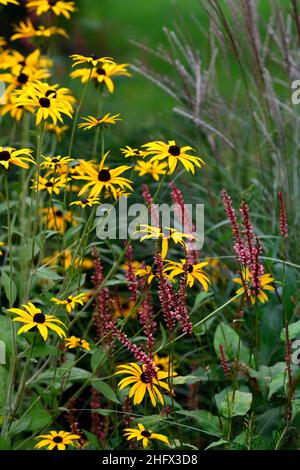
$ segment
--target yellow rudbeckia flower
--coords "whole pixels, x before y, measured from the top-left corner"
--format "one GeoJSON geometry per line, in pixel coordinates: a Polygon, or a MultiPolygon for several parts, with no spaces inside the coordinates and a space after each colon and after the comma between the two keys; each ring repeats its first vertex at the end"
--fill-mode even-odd
{"type": "Polygon", "coordinates": [[[48,337],[48,330],[52,330],[56,332],[60,338],[67,337],[65,332],[60,325],[61,325],[65,328],[65,324],[55,317],[55,316],[42,313],[41,309],[37,308],[30,302],[27,304],[22,305],[24,309],[16,308],[11,308],[7,310],[17,315],[18,316],[12,319],[16,322],[26,323],[18,331],[18,335],[29,331],[33,328],[36,327],[39,332],[44,340],[45,342],[48,337]]]}
{"type": "Polygon", "coordinates": [[[207,274],[203,271],[203,267],[207,266],[209,262],[204,262],[193,264],[188,263],[186,259],[181,259],[180,262],[171,261],[167,261],[167,264],[163,272],[167,273],[169,280],[173,280],[176,276],[184,274],[186,268],[187,270],[187,279],[186,283],[189,287],[193,287],[195,280],[199,282],[203,287],[206,292],[209,288],[210,280],[207,274]]]}
{"type": "Polygon", "coordinates": [[[147,448],[151,440],[158,440],[163,442],[168,445],[170,445],[169,438],[164,435],[152,432],[153,431],[148,430],[140,423],[138,423],[138,428],[125,428],[124,433],[124,435],[128,441],[129,440],[135,439],[138,441],[142,441],[143,447],[143,448],[147,448]]]}
{"type": "Polygon", "coordinates": [[[200,157],[190,155],[186,152],[193,151],[192,147],[189,146],[179,147],[174,140],[171,140],[166,143],[162,141],[155,141],[147,143],[142,146],[146,151],[149,155],[153,155],[150,161],[152,162],[156,160],[160,161],[161,160],[167,159],[170,175],[174,172],[177,166],[178,162],[180,162],[188,172],[195,173],[195,166],[199,168],[205,163],[200,157]]]}
{"type": "Polygon", "coordinates": [[[71,295],[67,297],[68,298],[62,300],[57,298],[52,298],[51,301],[52,301],[58,305],[63,305],[65,306],[68,313],[70,313],[75,309],[77,304],[83,306],[85,302],[86,302],[88,298],[88,294],[84,293],[80,293],[82,294],[74,295],[76,296],[71,295]]]}
{"type": "Polygon", "coordinates": [[[36,440],[37,439],[41,439],[34,447],[37,448],[48,447],[48,450],[65,450],[66,446],[71,445],[81,437],[76,434],[72,434],[71,432],[59,431],[52,431],[51,430],[49,434],[37,436],[36,440]]]}
{"type": "Polygon", "coordinates": [[[10,147],[0,147],[0,163],[7,171],[11,165],[15,165],[28,170],[29,166],[26,162],[35,163],[32,156],[32,150],[24,148],[18,150],[14,148],[10,147]]]}
{"type": "Polygon", "coordinates": [[[170,392],[169,386],[162,380],[168,378],[168,373],[160,370],[157,368],[156,374],[157,378],[152,379],[152,384],[149,382],[145,373],[144,368],[135,363],[131,363],[118,366],[115,375],[122,374],[128,375],[118,383],[120,391],[130,385],[131,387],[129,394],[129,398],[133,397],[133,402],[136,406],[141,403],[148,392],[152,405],[156,407],[158,399],[163,406],[164,404],[164,399],[159,387],[170,392]]]}
{"type": "Polygon", "coordinates": [[[84,193],[90,190],[89,197],[96,197],[104,190],[110,191],[115,199],[117,199],[117,194],[116,187],[123,189],[127,188],[132,190],[131,181],[119,175],[130,169],[130,166],[120,166],[113,169],[110,169],[105,163],[108,153],[108,151],[99,164],[98,168],[90,162],[82,160],[79,161],[81,167],[84,173],[78,176],[74,176],[75,179],[86,180],[87,182],[78,194],[80,196],[84,193]]]}
{"type": "Polygon", "coordinates": [[[57,16],[63,15],[65,18],[70,19],[71,17],[70,13],[76,12],[75,4],[72,0],[67,2],[62,0],[29,0],[26,5],[29,10],[35,10],[36,15],[39,16],[50,11],[54,13],[57,16]]]}
{"type": "MultiPolygon", "coordinates": [[[[272,284],[274,280],[270,273],[266,273],[259,277],[261,288],[257,296],[250,293],[250,298],[251,304],[254,305],[257,299],[262,303],[268,302],[268,297],[265,291],[273,292],[276,290],[272,284]]],[[[251,292],[251,285],[249,285],[251,282],[251,274],[248,268],[242,272],[243,280],[239,277],[234,278],[233,281],[243,286],[236,291],[237,294],[241,294],[245,293],[245,289],[243,283],[243,281],[248,283],[251,292]]]]}

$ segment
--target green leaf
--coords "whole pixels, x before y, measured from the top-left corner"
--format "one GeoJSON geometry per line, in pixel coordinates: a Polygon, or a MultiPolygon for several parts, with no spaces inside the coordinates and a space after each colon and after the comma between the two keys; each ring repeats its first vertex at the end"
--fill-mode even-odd
{"type": "MultiPolygon", "coordinates": [[[[11,353],[12,349],[12,323],[11,319],[4,316],[0,316],[0,330],[1,340],[4,341],[6,348],[6,362],[9,357],[9,353],[11,353]]],[[[28,344],[24,337],[20,336],[17,336],[16,341],[17,339],[17,343],[20,347],[20,350],[24,350],[28,345],[28,344]]],[[[11,317],[12,315],[10,311],[9,313],[7,309],[2,308],[5,313],[10,315],[11,317]]]]}
{"type": "Polygon", "coordinates": [[[65,380],[68,379],[68,382],[81,382],[85,381],[90,378],[91,374],[90,372],[80,368],[74,367],[66,368],[68,367],[60,367],[55,370],[51,370],[43,372],[37,377],[33,383],[51,383],[55,375],[57,385],[58,384],[61,384],[61,380],[65,380]]]}
{"type": "MultiPolygon", "coordinates": [[[[278,349],[282,348],[279,342],[279,338],[281,330],[284,325],[284,317],[282,305],[267,305],[263,307],[263,313],[260,326],[260,350],[259,355],[260,363],[266,365],[270,364],[273,359],[275,354],[278,353],[278,349]]],[[[281,352],[284,354],[284,351],[281,352]]]]}
{"type": "Polygon", "coordinates": [[[160,346],[159,346],[155,352],[156,353],[164,348],[167,342],[167,334],[162,324],[162,323],[159,324],[160,328],[161,336],[162,338],[160,346]]]}
{"type": "MultiPolygon", "coordinates": [[[[300,333],[300,320],[296,322],[291,324],[290,324],[288,329],[289,331],[289,339],[291,340],[297,338],[300,333]]],[[[281,331],[280,336],[281,341],[285,342],[286,340],[286,330],[284,327],[281,331]]]]}
{"type": "MultiPolygon", "coordinates": [[[[11,444],[11,440],[9,436],[5,436],[3,435],[1,436],[0,437],[0,451],[5,450],[10,450],[11,444]]],[[[1,421],[0,423],[1,425],[1,421]]]]}
{"type": "Polygon", "coordinates": [[[294,419],[298,414],[299,416],[300,410],[300,399],[296,399],[293,401],[292,410],[292,419],[294,419]]]}
{"type": "Polygon", "coordinates": [[[155,428],[157,425],[161,425],[163,420],[163,419],[160,415],[156,414],[154,415],[145,416],[141,417],[137,417],[135,420],[136,423],[140,423],[144,425],[147,429],[155,428]]]}
{"type": "Polygon", "coordinates": [[[3,269],[2,274],[2,282],[7,300],[13,304],[15,301],[17,297],[17,289],[15,284],[14,281],[10,282],[10,278],[3,269]]]}
{"type": "Polygon", "coordinates": [[[201,381],[205,381],[203,378],[199,376],[188,375],[186,376],[177,376],[173,378],[173,384],[176,385],[189,384],[193,384],[201,381]]]}
{"type": "Polygon", "coordinates": [[[228,444],[228,441],[224,440],[225,439],[221,439],[219,440],[214,442],[209,445],[205,448],[205,450],[209,450],[210,449],[221,445],[228,444]]]}
{"type": "Polygon", "coordinates": [[[32,353],[29,351],[25,354],[24,353],[24,357],[28,357],[31,355],[32,357],[39,358],[50,356],[55,356],[58,354],[59,350],[57,347],[44,343],[40,344],[36,344],[32,353]]]}
{"type": "Polygon", "coordinates": [[[27,416],[26,416],[21,420],[20,420],[13,422],[10,428],[10,433],[13,435],[15,435],[23,432],[27,430],[30,424],[30,418],[27,416]]]}
{"type": "Polygon", "coordinates": [[[269,390],[268,399],[270,399],[275,393],[280,391],[283,387],[286,382],[286,378],[284,373],[281,373],[279,374],[273,378],[269,386],[269,390]]]}
{"type": "Polygon", "coordinates": [[[6,401],[6,390],[7,386],[8,374],[7,370],[2,366],[0,366],[0,417],[3,413],[3,409],[5,405],[6,401]]]}
{"type": "Polygon", "coordinates": [[[219,410],[222,415],[227,418],[237,416],[243,416],[247,414],[251,407],[252,403],[252,393],[248,392],[243,392],[236,389],[235,394],[231,391],[224,394],[224,399],[219,406],[219,410]]]}
{"type": "Polygon", "coordinates": [[[248,364],[250,356],[250,352],[248,348],[243,344],[235,330],[228,325],[222,322],[220,323],[215,332],[214,339],[214,345],[215,351],[218,357],[220,357],[220,352],[219,347],[222,343],[226,357],[230,360],[234,360],[239,354],[239,360],[248,364]]]}
{"type": "Polygon", "coordinates": [[[92,351],[91,362],[91,368],[93,372],[103,363],[108,353],[99,348],[97,348],[92,351]]]}
{"type": "Polygon", "coordinates": [[[200,292],[198,295],[197,293],[192,311],[192,312],[198,309],[203,303],[215,295],[211,292],[200,292]]]}
{"type": "Polygon", "coordinates": [[[249,375],[257,380],[257,382],[261,391],[264,395],[268,395],[269,400],[277,391],[281,389],[283,385],[286,365],[284,362],[278,362],[271,367],[264,366],[264,365],[260,366],[258,371],[253,369],[249,368],[249,375]]]}
{"type": "Polygon", "coordinates": [[[109,400],[110,400],[116,403],[120,403],[115,393],[111,387],[110,386],[110,385],[103,381],[98,379],[93,379],[92,382],[92,386],[98,391],[105,397],[109,400]]]}
{"type": "Polygon", "coordinates": [[[110,416],[113,412],[114,411],[110,410],[104,408],[102,409],[98,408],[100,409],[96,409],[92,410],[94,411],[101,415],[102,416],[110,416]]]}
{"type": "Polygon", "coordinates": [[[107,280],[104,285],[106,287],[120,285],[127,285],[129,281],[125,280],[111,279],[113,280],[107,280]]]}
{"type": "Polygon", "coordinates": [[[38,278],[43,279],[52,280],[54,281],[63,279],[63,277],[59,275],[53,270],[49,268],[43,267],[42,267],[38,269],[35,274],[38,278]]]}
{"type": "Polygon", "coordinates": [[[52,419],[51,415],[48,411],[41,409],[36,409],[29,412],[27,416],[30,418],[30,422],[28,428],[27,426],[27,430],[34,431],[41,430],[49,424],[51,423],[52,419]]]}
{"type": "Polygon", "coordinates": [[[176,411],[178,415],[182,415],[188,418],[191,418],[196,420],[203,431],[215,436],[222,436],[223,434],[220,427],[219,419],[208,411],[204,410],[197,410],[189,411],[185,410],[176,411]]]}
{"type": "Polygon", "coordinates": [[[85,435],[89,443],[92,447],[96,449],[100,449],[100,444],[98,440],[97,436],[90,432],[85,430],[83,430],[83,432],[85,435]]]}

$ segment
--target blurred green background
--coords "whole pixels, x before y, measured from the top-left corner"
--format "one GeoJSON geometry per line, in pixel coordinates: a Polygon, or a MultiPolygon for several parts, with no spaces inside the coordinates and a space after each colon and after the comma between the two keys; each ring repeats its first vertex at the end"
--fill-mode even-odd
{"type": "MultiPolygon", "coordinates": [[[[188,21],[191,14],[199,10],[198,0],[180,0],[175,3],[171,0],[149,0],[145,1],[133,0],[82,0],[78,2],[79,12],[74,18],[72,35],[74,51],[93,51],[102,55],[108,55],[114,57],[117,62],[126,63],[132,63],[139,59],[151,64],[158,67],[160,71],[164,71],[165,64],[144,52],[130,41],[135,41],[154,48],[160,43],[166,43],[166,37],[163,31],[164,26],[173,27],[175,22],[179,23],[185,21],[189,23],[190,33],[195,37],[197,33],[192,21],[188,21]]],[[[169,119],[167,124],[172,127],[172,116],[171,109],[175,102],[155,85],[137,73],[133,73],[131,78],[122,77],[118,78],[115,92],[106,100],[105,111],[122,114],[123,120],[122,124],[119,128],[118,140],[131,144],[142,135],[144,131],[157,127],[163,130],[163,122],[168,115],[169,119]]],[[[94,97],[90,95],[89,110],[94,106],[94,113],[96,108],[94,97]]]]}
{"type": "MultiPolygon", "coordinates": [[[[79,11],[72,20],[72,52],[89,51],[114,57],[117,62],[133,63],[140,59],[162,72],[166,69],[166,64],[138,48],[132,41],[138,42],[154,48],[160,43],[167,45],[167,40],[162,27],[173,28],[176,24],[200,51],[204,66],[206,66],[208,20],[205,8],[205,3],[198,0],[78,0],[79,11]],[[203,31],[195,24],[193,17],[197,18],[198,23],[203,31]]],[[[144,132],[149,134],[149,129],[156,129],[167,135],[171,135],[175,117],[171,111],[176,102],[148,80],[135,72],[132,78],[120,77],[117,81],[116,92],[105,102],[105,111],[115,113],[120,112],[123,117],[123,122],[119,129],[118,137],[121,141],[138,145],[144,132]]],[[[232,62],[232,81],[224,80],[219,76],[220,84],[230,97],[235,78],[240,73],[235,62],[232,62]]],[[[259,6],[262,18],[267,19],[272,3],[267,0],[261,0],[259,6]]],[[[96,105],[94,95],[90,95],[89,110],[96,112],[96,105]]],[[[282,4],[289,8],[290,0],[281,0],[282,4]]],[[[224,5],[229,8],[228,0],[220,0],[220,4],[224,5]]],[[[221,68],[222,58],[220,54],[218,60],[221,68]]],[[[72,81],[72,88],[79,86],[72,81]]]]}

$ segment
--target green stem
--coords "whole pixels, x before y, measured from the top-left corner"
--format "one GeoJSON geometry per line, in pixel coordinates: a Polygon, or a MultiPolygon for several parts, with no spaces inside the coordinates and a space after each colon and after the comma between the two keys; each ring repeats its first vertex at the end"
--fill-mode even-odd
{"type": "MultiPolygon", "coordinates": [[[[16,369],[17,361],[17,350],[15,325],[11,321],[12,356],[10,364],[6,397],[6,413],[4,418],[4,422],[2,430],[2,434],[6,433],[9,414],[10,416],[12,394],[13,394],[14,381],[16,369]]],[[[9,259],[9,303],[10,309],[13,305],[13,290],[12,292],[13,284],[13,277],[12,238],[11,220],[10,209],[9,193],[8,184],[8,175],[6,170],[4,176],[6,198],[7,210],[7,223],[8,237],[9,259]]]]}
{"type": "Polygon", "coordinates": [[[8,430],[9,430],[14,418],[16,414],[21,401],[25,389],[26,381],[30,365],[32,355],[34,347],[36,337],[36,333],[35,332],[34,337],[31,346],[30,352],[25,365],[21,379],[21,380],[18,391],[16,397],[12,413],[9,422],[8,430]]]}
{"type": "MultiPolygon", "coordinates": [[[[37,139],[36,162],[37,167],[36,176],[36,196],[35,200],[34,225],[32,236],[32,248],[31,250],[32,266],[34,266],[35,247],[36,243],[36,237],[38,232],[39,224],[39,213],[40,193],[39,189],[40,167],[40,163],[42,148],[42,142],[44,127],[44,121],[42,121],[37,139]]],[[[26,297],[29,298],[31,288],[33,275],[32,277],[32,273],[29,278],[27,293],[26,297]]]]}
{"type": "Polygon", "coordinates": [[[76,109],[75,116],[74,116],[72,128],[70,142],[68,152],[68,156],[71,156],[72,154],[73,147],[76,130],[80,111],[86,94],[91,77],[93,69],[92,67],[89,75],[88,80],[87,80],[83,89],[79,103],[76,109]]]}

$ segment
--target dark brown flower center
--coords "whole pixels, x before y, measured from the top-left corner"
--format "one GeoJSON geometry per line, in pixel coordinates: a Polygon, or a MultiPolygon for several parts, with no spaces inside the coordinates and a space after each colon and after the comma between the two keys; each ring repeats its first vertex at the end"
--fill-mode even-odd
{"type": "Polygon", "coordinates": [[[141,432],[141,435],[146,438],[150,438],[151,436],[151,432],[146,430],[145,430],[141,432]]]}
{"type": "Polygon", "coordinates": [[[50,101],[47,97],[43,97],[39,99],[39,103],[41,106],[41,107],[45,108],[49,108],[50,106],[50,101]]]}
{"type": "Polygon", "coordinates": [[[46,319],[45,315],[41,313],[38,313],[34,315],[33,320],[35,322],[39,324],[43,324],[44,323],[46,319]]]}
{"type": "Polygon", "coordinates": [[[90,56],[91,59],[94,60],[98,60],[99,58],[99,56],[95,55],[97,54],[91,53],[90,56]]]}
{"type": "Polygon", "coordinates": [[[9,160],[11,155],[10,154],[8,151],[4,150],[5,151],[1,151],[0,154],[0,161],[7,161],[9,160]]]}
{"type": "Polygon", "coordinates": [[[54,442],[58,444],[63,442],[63,438],[60,436],[56,436],[53,438],[53,442],[54,442]]]}
{"type": "Polygon", "coordinates": [[[127,301],[125,302],[121,305],[121,309],[123,310],[127,310],[129,307],[129,302],[127,301]]]}
{"type": "Polygon", "coordinates": [[[106,75],[106,71],[101,67],[100,67],[98,68],[97,69],[97,74],[100,75],[106,75]]]}
{"type": "Polygon", "coordinates": [[[52,159],[52,163],[58,163],[59,161],[59,159],[55,157],[55,158],[52,159]]]}
{"type": "Polygon", "coordinates": [[[45,185],[45,187],[50,188],[48,187],[53,187],[53,182],[48,181],[45,185]]]}
{"type": "Polygon", "coordinates": [[[191,265],[188,265],[187,270],[188,273],[192,273],[193,271],[193,265],[189,264],[191,265]]]}
{"type": "Polygon", "coordinates": [[[83,205],[89,204],[87,203],[89,202],[88,199],[84,199],[81,201],[83,205]]]}
{"type": "Polygon", "coordinates": [[[69,305],[72,301],[72,299],[71,298],[67,298],[67,302],[69,305]]]}
{"type": "Polygon", "coordinates": [[[51,6],[55,6],[57,2],[57,0],[48,0],[48,4],[51,6]]]}
{"type": "Polygon", "coordinates": [[[63,216],[63,212],[61,210],[57,210],[55,213],[56,217],[62,218],[61,217],[63,216]]]}
{"type": "Polygon", "coordinates": [[[140,379],[143,383],[148,384],[149,382],[149,381],[145,373],[146,372],[143,372],[140,377],[140,379]]]}
{"type": "Polygon", "coordinates": [[[173,156],[179,156],[180,154],[180,147],[176,145],[171,145],[168,150],[169,153],[173,156]]]}
{"type": "Polygon", "coordinates": [[[45,95],[46,97],[55,98],[56,98],[57,94],[55,90],[51,89],[47,90],[47,91],[45,95]]]}
{"type": "Polygon", "coordinates": [[[103,169],[99,171],[98,176],[98,180],[101,182],[106,182],[110,181],[111,177],[110,171],[106,169],[103,169]]]}
{"type": "Polygon", "coordinates": [[[18,77],[17,80],[19,84],[23,85],[27,83],[29,77],[25,73],[21,72],[18,77]]]}

